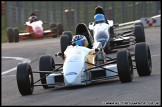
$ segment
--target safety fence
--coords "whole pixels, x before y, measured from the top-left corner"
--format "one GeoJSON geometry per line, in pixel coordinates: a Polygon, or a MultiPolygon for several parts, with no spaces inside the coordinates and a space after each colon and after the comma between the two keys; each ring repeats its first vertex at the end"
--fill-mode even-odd
{"type": "Polygon", "coordinates": [[[22,30],[25,29],[24,24],[28,19],[32,11],[36,12],[41,20],[46,22],[45,28],[48,28],[50,23],[54,22],[59,23],[59,22],[63,23],[64,29],[67,30],[74,30],[77,24],[80,23],[84,23],[88,26],[88,23],[93,21],[94,14],[95,10],[95,7],[100,6],[102,6],[105,11],[106,16],[109,20],[113,20],[115,24],[116,23],[125,23],[133,20],[137,20],[143,17],[150,17],[155,15],[160,14],[161,10],[160,8],[161,6],[161,1],[5,1],[5,9],[6,23],[6,27],[15,27],[15,26],[22,30]]]}

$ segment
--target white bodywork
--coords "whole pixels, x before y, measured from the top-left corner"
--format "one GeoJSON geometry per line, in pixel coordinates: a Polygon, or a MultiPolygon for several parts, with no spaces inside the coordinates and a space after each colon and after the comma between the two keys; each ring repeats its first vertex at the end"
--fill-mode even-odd
{"type": "MultiPolygon", "coordinates": [[[[89,25],[88,29],[89,28],[91,30],[93,30],[94,24],[94,22],[90,22],[89,25]]],[[[108,20],[109,25],[112,26],[114,25],[113,20],[108,20]]]]}
{"type": "Polygon", "coordinates": [[[113,21],[112,20],[108,20],[108,23],[110,24],[104,23],[96,23],[96,24],[93,22],[89,23],[89,29],[93,32],[94,42],[94,43],[97,42],[101,42],[102,44],[103,47],[105,43],[105,46],[108,41],[109,41],[110,37],[110,33],[109,30],[110,32],[110,27],[114,26],[113,25],[113,21]]]}
{"type": "Polygon", "coordinates": [[[98,23],[100,24],[96,24],[93,28],[94,40],[94,42],[97,42],[101,40],[106,38],[106,41],[108,41],[110,37],[109,32],[108,32],[110,28],[110,25],[105,23],[98,23]],[[106,36],[106,37],[105,38],[105,36],[106,36]]]}
{"type": "MultiPolygon", "coordinates": [[[[77,46],[68,46],[64,53],[66,57],[63,66],[63,72],[61,73],[56,73],[58,74],[53,73],[49,75],[46,77],[47,83],[48,84],[55,84],[55,79],[54,81],[55,76],[60,75],[62,75],[64,80],[64,82],[63,82],[65,86],[84,85],[88,84],[92,82],[91,79],[91,71],[96,72],[100,72],[94,70],[99,70],[102,68],[97,68],[92,70],[86,71],[86,70],[88,67],[87,63],[85,63],[89,53],[93,51],[94,51],[95,48],[100,48],[101,44],[96,42],[96,45],[91,49],[85,47],[77,46]]],[[[116,64],[111,64],[113,65],[107,65],[103,67],[106,68],[107,68],[114,71],[115,72],[106,71],[106,76],[117,76],[117,68],[116,64]]],[[[95,62],[93,58],[93,63],[95,62]]]]}

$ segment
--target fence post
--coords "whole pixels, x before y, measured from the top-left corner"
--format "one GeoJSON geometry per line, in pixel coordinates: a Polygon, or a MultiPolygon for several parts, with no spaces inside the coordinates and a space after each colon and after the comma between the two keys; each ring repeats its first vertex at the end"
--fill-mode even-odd
{"type": "Polygon", "coordinates": [[[55,1],[53,1],[53,11],[54,9],[53,14],[53,22],[57,21],[54,19],[56,18],[55,15],[56,14],[55,9],[55,1]]]}
{"type": "Polygon", "coordinates": [[[31,2],[32,6],[32,11],[34,11],[34,2],[31,2]]]}
{"type": "Polygon", "coordinates": [[[114,11],[115,13],[114,8],[115,10],[114,5],[114,1],[112,1],[112,19],[115,23],[115,18],[114,13],[115,15],[114,11]]]}
{"type": "Polygon", "coordinates": [[[77,18],[76,16],[77,22],[75,23],[79,23],[80,21],[80,4],[79,6],[80,2],[78,0],[77,2],[77,12],[76,10],[77,14],[77,18]]]}
{"type": "Polygon", "coordinates": [[[9,27],[9,23],[8,25],[9,22],[8,20],[9,14],[8,16],[9,12],[8,1],[6,1],[5,4],[5,19],[6,17],[5,21],[6,27],[9,27]]]}
{"type": "Polygon", "coordinates": [[[43,18],[40,16],[42,15],[41,8],[41,1],[37,2],[39,3],[39,19],[43,18]]]}
{"type": "Polygon", "coordinates": [[[63,18],[63,10],[64,4],[63,6],[63,1],[61,1],[61,14],[62,12],[61,17],[61,23],[64,23],[63,18]]]}
{"type": "Polygon", "coordinates": [[[125,2],[123,0],[122,5],[122,23],[126,22],[125,21],[125,2]]]}
{"type": "Polygon", "coordinates": [[[133,1],[133,20],[136,20],[136,8],[135,1],[133,1]]]}
{"type": "Polygon", "coordinates": [[[46,17],[47,15],[46,19],[47,23],[49,23],[48,19],[49,21],[48,17],[48,13],[49,15],[48,11],[49,9],[48,10],[49,4],[47,0],[46,5],[46,17]]]}
{"type": "Polygon", "coordinates": [[[85,6],[84,4],[84,22],[87,26],[88,22],[88,11],[87,4],[88,6],[87,2],[84,2],[85,6]]]}
{"type": "Polygon", "coordinates": [[[142,9],[143,13],[144,17],[147,17],[147,9],[146,4],[147,6],[146,1],[144,1],[142,2],[143,6],[142,5],[143,9],[143,11],[142,9]]]}

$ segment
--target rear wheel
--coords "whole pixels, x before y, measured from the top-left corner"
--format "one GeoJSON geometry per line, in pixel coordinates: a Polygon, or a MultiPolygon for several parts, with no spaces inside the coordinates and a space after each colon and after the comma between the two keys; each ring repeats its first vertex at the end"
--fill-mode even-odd
{"type": "Polygon", "coordinates": [[[72,32],[70,31],[65,31],[61,34],[64,35],[68,35],[69,40],[71,43],[72,39],[72,32]]]}
{"type": "Polygon", "coordinates": [[[133,68],[132,61],[130,53],[126,50],[122,50],[124,51],[118,51],[117,54],[117,65],[118,73],[120,80],[122,83],[131,82],[133,78],[133,68]]]}
{"type": "Polygon", "coordinates": [[[34,82],[31,66],[27,63],[22,63],[24,64],[19,64],[17,67],[17,74],[16,75],[18,88],[20,93],[22,96],[27,95],[29,95],[33,93],[34,87],[34,82]]]}
{"type": "Polygon", "coordinates": [[[71,45],[69,44],[70,40],[69,42],[69,37],[66,35],[61,35],[60,39],[60,43],[62,56],[63,60],[65,58],[64,53],[65,49],[66,51],[67,46],[71,45]]]}
{"type": "Polygon", "coordinates": [[[14,42],[14,32],[12,28],[13,27],[8,27],[7,30],[7,35],[9,44],[10,43],[14,42]]]}
{"type": "Polygon", "coordinates": [[[107,42],[106,45],[104,49],[104,51],[107,55],[110,51],[110,48],[107,42]]]}
{"type": "Polygon", "coordinates": [[[152,66],[151,55],[149,46],[144,42],[142,43],[137,43],[135,46],[135,58],[137,70],[139,76],[149,76],[151,74],[152,70],[152,66]]]}
{"type": "Polygon", "coordinates": [[[136,43],[141,42],[145,42],[145,36],[144,29],[141,24],[137,24],[136,26],[135,24],[135,29],[134,33],[135,35],[135,39],[136,43]]]}
{"type": "Polygon", "coordinates": [[[64,31],[62,23],[58,23],[57,26],[58,34],[59,36],[62,35],[63,29],[64,31]]]}
{"type": "Polygon", "coordinates": [[[114,34],[114,30],[113,26],[111,27],[110,28],[110,36],[113,36],[114,34]]]}
{"type": "MultiPolygon", "coordinates": [[[[44,55],[40,57],[39,64],[39,70],[42,71],[51,71],[51,74],[52,72],[55,68],[55,63],[53,58],[51,58],[53,57],[48,55],[44,55]]],[[[47,73],[43,73],[45,72],[41,73],[40,72],[41,83],[43,84],[43,88],[45,89],[55,87],[53,86],[49,86],[47,85],[46,76],[47,73]]]]}
{"type": "Polygon", "coordinates": [[[53,37],[54,38],[55,36],[56,38],[58,33],[57,28],[57,24],[55,23],[50,23],[50,28],[53,34],[52,38],[53,37]]]}
{"type": "Polygon", "coordinates": [[[14,37],[15,42],[19,42],[19,31],[17,27],[15,27],[14,29],[13,27],[14,37]]]}
{"type": "Polygon", "coordinates": [[[144,26],[141,22],[137,22],[137,23],[134,24],[137,25],[141,25],[144,30],[144,26]]]}

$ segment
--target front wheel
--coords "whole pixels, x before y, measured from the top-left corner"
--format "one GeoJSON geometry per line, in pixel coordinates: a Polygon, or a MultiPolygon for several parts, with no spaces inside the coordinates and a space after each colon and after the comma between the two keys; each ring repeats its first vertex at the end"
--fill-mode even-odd
{"type": "MultiPolygon", "coordinates": [[[[40,57],[39,64],[39,70],[42,71],[51,71],[51,74],[54,69],[55,71],[55,63],[53,58],[51,57],[53,56],[47,55],[43,55],[40,57]]],[[[46,76],[47,73],[43,72],[41,74],[40,72],[41,83],[43,84],[43,88],[45,89],[55,87],[53,86],[49,86],[47,85],[46,76]]]]}
{"type": "Polygon", "coordinates": [[[67,35],[69,39],[69,42],[73,41],[72,40],[72,32],[70,31],[65,31],[61,34],[63,35],[67,35]]]}
{"type": "Polygon", "coordinates": [[[63,60],[65,58],[64,53],[65,49],[66,51],[67,46],[71,45],[69,44],[70,40],[69,42],[69,37],[66,35],[61,35],[60,39],[60,43],[62,56],[63,60]]]}
{"type": "Polygon", "coordinates": [[[33,93],[34,87],[34,82],[31,66],[27,63],[22,63],[24,64],[19,64],[17,67],[17,74],[16,75],[18,88],[20,93],[22,96],[27,95],[29,95],[33,93]]]}
{"type": "Polygon", "coordinates": [[[145,35],[143,26],[141,24],[137,24],[136,26],[135,24],[135,32],[134,30],[135,39],[136,43],[143,42],[145,42],[145,35]]]}
{"type": "Polygon", "coordinates": [[[126,50],[122,50],[124,51],[118,51],[117,54],[117,65],[118,73],[120,80],[122,83],[131,82],[133,78],[133,68],[132,61],[130,53],[126,50]]]}
{"type": "Polygon", "coordinates": [[[152,66],[151,55],[149,46],[144,42],[142,43],[137,43],[135,46],[135,58],[137,70],[139,76],[149,76],[151,74],[152,70],[152,66]]]}

